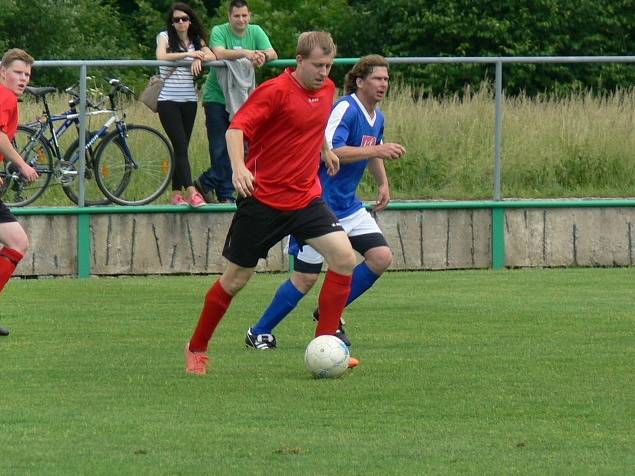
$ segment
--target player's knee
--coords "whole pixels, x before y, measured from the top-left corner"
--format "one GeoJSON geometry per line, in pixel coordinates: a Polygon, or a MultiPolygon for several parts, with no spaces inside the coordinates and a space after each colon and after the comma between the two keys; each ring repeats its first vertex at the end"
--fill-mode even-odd
{"type": "Polygon", "coordinates": [[[329,269],[341,274],[352,274],[352,271],[356,264],[357,260],[356,256],[352,248],[349,247],[348,249],[340,249],[330,257],[332,258],[328,262],[329,269]]]}
{"type": "Polygon", "coordinates": [[[381,247],[375,249],[365,257],[367,265],[373,272],[377,274],[381,274],[389,268],[393,261],[393,255],[391,250],[387,247],[381,247]]]}
{"type": "Polygon", "coordinates": [[[309,292],[318,280],[319,275],[312,273],[306,273],[296,272],[292,275],[291,280],[293,284],[301,293],[305,294],[309,292]]]}
{"type": "Polygon", "coordinates": [[[247,283],[251,275],[240,273],[226,273],[221,276],[220,281],[221,285],[226,292],[234,297],[247,283]]]}
{"type": "Polygon", "coordinates": [[[5,246],[18,252],[23,255],[25,255],[29,248],[30,244],[26,233],[20,233],[12,236],[8,239],[4,240],[5,246]]]}
{"type": "Polygon", "coordinates": [[[17,245],[12,247],[14,249],[19,252],[23,255],[26,255],[30,245],[28,238],[24,237],[26,238],[22,241],[20,241],[17,245]]]}

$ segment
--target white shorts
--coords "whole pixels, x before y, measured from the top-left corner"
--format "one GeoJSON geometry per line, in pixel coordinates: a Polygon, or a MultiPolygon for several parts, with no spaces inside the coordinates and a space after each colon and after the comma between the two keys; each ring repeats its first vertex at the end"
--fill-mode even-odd
{"type": "MultiPolygon", "coordinates": [[[[340,224],[349,237],[378,233],[382,234],[381,230],[372,216],[365,208],[361,208],[356,212],[344,218],[339,219],[340,224]]],[[[296,255],[297,259],[312,264],[320,264],[324,262],[324,258],[314,248],[306,244],[295,254],[292,249],[290,253],[296,255]]]]}

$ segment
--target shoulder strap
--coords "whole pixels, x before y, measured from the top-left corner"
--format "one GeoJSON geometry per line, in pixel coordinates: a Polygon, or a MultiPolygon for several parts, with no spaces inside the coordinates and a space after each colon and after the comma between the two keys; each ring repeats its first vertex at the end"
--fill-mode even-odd
{"type": "Polygon", "coordinates": [[[172,74],[176,71],[176,67],[172,67],[170,71],[167,75],[163,80],[163,81],[167,81],[172,74]]]}

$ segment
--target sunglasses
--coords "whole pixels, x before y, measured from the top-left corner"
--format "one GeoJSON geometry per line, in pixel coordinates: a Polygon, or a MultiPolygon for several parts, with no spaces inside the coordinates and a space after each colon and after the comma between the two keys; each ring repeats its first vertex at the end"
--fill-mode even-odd
{"type": "Polygon", "coordinates": [[[186,23],[190,21],[190,20],[189,16],[183,16],[179,17],[173,17],[172,19],[172,23],[175,24],[182,23],[186,23]]]}

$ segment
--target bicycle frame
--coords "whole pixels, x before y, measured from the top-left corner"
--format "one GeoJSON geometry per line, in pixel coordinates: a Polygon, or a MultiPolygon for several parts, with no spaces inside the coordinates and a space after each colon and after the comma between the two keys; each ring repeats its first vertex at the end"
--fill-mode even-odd
{"type": "MultiPolygon", "coordinates": [[[[36,133],[33,137],[42,139],[49,145],[57,159],[61,160],[62,156],[59,144],[59,138],[73,125],[79,128],[79,113],[70,110],[59,115],[51,115],[46,121],[48,129],[43,121],[39,120],[24,124],[24,126],[34,129],[36,133]],[[61,125],[55,130],[53,123],[63,121],[61,125]],[[50,132],[50,137],[46,135],[46,131],[50,132]]],[[[103,109],[95,111],[88,111],[85,115],[90,116],[109,114],[112,116],[106,122],[86,143],[86,150],[96,142],[99,138],[103,136],[113,123],[121,121],[115,110],[108,109],[103,109]]]]}

